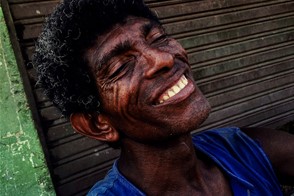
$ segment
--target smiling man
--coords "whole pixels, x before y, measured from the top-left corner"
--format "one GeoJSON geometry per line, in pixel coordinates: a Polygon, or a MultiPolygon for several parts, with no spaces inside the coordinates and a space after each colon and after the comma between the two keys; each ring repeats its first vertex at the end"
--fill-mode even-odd
{"type": "Polygon", "coordinates": [[[48,19],[37,44],[33,62],[37,69],[40,81],[46,89],[46,93],[69,119],[76,131],[92,138],[121,146],[121,155],[105,178],[99,182],[90,190],[89,195],[236,195],[281,195],[277,176],[284,183],[293,184],[294,168],[294,137],[286,133],[263,129],[222,128],[203,132],[191,136],[190,132],[196,129],[208,116],[210,109],[209,104],[198,88],[193,79],[186,52],[177,41],[167,36],[157,17],[140,1],[127,0],[121,1],[76,0],[70,1],[65,0],[48,19]]]}

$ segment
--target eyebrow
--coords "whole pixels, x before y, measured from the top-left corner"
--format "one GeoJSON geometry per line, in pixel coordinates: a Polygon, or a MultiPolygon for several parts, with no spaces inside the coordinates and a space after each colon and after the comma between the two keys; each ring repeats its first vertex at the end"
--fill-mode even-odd
{"type": "MultiPolygon", "coordinates": [[[[129,40],[126,40],[125,42],[119,43],[112,49],[102,57],[102,58],[96,65],[98,64],[98,69],[102,68],[102,65],[104,65],[111,59],[115,56],[121,55],[122,54],[130,50],[131,48],[131,44],[129,40]]],[[[145,24],[141,27],[140,26],[140,31],[141,31],[144,37],[146,37],[154,27],[157,27],[161,25],[154,21],[151,21],[145,24]]]]}
{"type": "Polygon", "coordinates": [[[161,25],[159,24],[158,23],[154,21],[150,21],[150,22],[142,26],[140,29],[144,37],[146,37],[154,27],[158,27],[161,25]]]}
{"type": "Polygon", "coordinates": [[[121,55],[122,54],[130,50],[131,48],[131,44],[129,40],[126,40],[126,41],[119,43],[105,55],[103,57],[100,61],[99,65],[101,66],[97,69],[101,68],[102,65],[106,64],[109,60],[115,56],[121,55]]]}

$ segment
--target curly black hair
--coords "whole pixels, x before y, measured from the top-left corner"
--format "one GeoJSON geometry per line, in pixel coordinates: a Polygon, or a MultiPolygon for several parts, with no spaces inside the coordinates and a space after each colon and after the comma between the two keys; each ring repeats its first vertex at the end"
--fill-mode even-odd
{"type": "Polygon", "coordinates": [[[47,95],[61,111],[63,115],[68,116],[72,113],[79,112],[87,112],[100,111],[99,107],[100,103],[98,97],[98,91],[96,87],[95,81],[92,75],[89,71],[89,67],[86,61],[83,57],[86,50],[93,46],[98,35],[100,35],[115,24],[120,23],[128,16],[134,16],[143,17],[155,21],[159,23],[158,19],[152,11],[144,4],[143,0],[64,0],[64,2],[58,5],[54,11],[47,19],[42,32],[36,44],[36,47],[32,62],[37,71],[39,81],[44,88],[47,95]]]}

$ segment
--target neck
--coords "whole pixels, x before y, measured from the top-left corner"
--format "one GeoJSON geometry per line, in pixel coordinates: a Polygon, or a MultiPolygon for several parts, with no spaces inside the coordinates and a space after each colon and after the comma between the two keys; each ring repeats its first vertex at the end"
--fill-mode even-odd
{"type": "Polygon", "coordinates": [[[121,156],[118,163],[118,166],[121,172],[133,183],[147,193],[151,195],[157,195],[160,193],[170,190],[179,189],[181,186],[186,187],[190,185],[195,188],[201,186],[203,183],[197,158],[190,133],[178,138],[164,142],[158,145],[151,145],[139,143],[126,139],[123,142],[121,156]]]}

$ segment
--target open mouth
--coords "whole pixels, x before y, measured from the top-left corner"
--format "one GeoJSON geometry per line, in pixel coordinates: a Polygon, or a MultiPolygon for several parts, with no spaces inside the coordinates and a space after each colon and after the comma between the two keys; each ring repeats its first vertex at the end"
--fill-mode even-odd
{"type": "Polygon", "coordinates": [[[180,79],[175,83],[177,84],[175,84],[164,92],[159,98],[158,100],[158,104],[161,104],[165,102],[171,98],[178,94],[188,85],[188,81],[186,77],[183,74],[180,79]]]}

